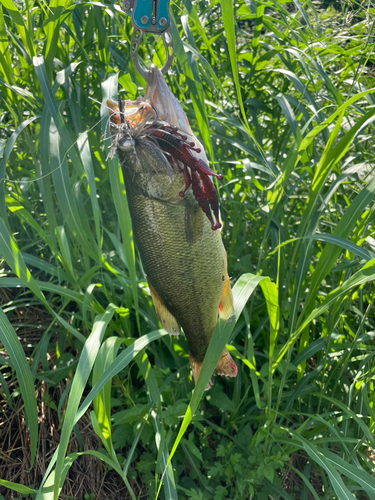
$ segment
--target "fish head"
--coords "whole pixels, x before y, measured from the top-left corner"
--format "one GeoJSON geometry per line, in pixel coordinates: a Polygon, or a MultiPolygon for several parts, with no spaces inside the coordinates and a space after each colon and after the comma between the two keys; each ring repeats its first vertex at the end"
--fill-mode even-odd
{"type": "MultiPolygon", "coordinates": [[[[127,100],[115,102],[111,100],[107,100],[107,105],[109,109],[110,121],[110,129],[113,138],[117,138],[116,148],[122,143],[118,135],[120,131],[124,133],[126,127],[133,137],[141,136],[146,125],[156,120],[164,122],[170,126],[175,127],[181,132],[188,135],[190,141],[199,152],[192,151],[192,155],[208,163],[207,159],[203,146],[192,131],[185,113],[181,105],[169,88],[161,71],[158,67],[152,64],[149,70],[150,72],[144,97],[138,97],[135,101],[127,100]]],[[[127,147],[129,143],[125,140],[127,147]]]]}
{"type": "Polygon", "coordinates": [[[140,134],[143,124],[154,121],[157,115],[155,109],[148,103],[139,99],[135,101],[125,100],[116,102],[108,98],[107,105],[109,110],[110,124],[110,129],[112,137],[116,143],[116,147],[128,149],[131,142],[131,138],[140,134]]]}
{"type": "Polygon", "coordinates": [[[131,187],[149,198],[167,201],[177,205],[183,201],[179,194],[184,186],[184,178],[182,172],[174,170],[160,149],[154,141],[145,139],[148,135],[147,127],[155,121],[157,115],[155,110],[150,103],[145,102],[141,97],[134,101],[119,101],[107,100],[107,105],[109,109],[110,123],[110,129],[113,141],[112,152],[117,149],[123,172],[130,182],[131,187]]]}

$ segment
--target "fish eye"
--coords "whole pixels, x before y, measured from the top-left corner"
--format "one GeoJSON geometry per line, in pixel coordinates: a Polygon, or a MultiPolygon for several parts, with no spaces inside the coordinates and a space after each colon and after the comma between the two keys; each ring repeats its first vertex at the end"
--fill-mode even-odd
{"type": "Polygon", "coordinates": [[[119,149],[125,152],[129,152],[133,150],[134,145],[134,141],[130,139],[126,139],[125,141],[119,143],[118,146],[119,149]]]}

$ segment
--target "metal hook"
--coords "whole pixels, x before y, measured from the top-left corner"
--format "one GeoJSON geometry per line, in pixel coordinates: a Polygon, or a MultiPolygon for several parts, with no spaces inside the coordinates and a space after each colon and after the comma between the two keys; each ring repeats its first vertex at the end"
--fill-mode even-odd
{"type": "MultiPolygon", "coordinates": [[[[142,30],[135,26],[134,27],[131,43],[131,58],[135,68],[145,80],[149,85],[151,82],[151,77],[152,75],[149,69],[146,68],[140,61],[138,56],[138,52],[139,46],[143,38],[143,35],[146,30],[142,30]]],[[[173,59],[174,54],[172,34],[171,26],[169,26],[161,35],[166,53],[166,59],[161,71],[164,75],[168,71],[171,66],[173,59]]]]}

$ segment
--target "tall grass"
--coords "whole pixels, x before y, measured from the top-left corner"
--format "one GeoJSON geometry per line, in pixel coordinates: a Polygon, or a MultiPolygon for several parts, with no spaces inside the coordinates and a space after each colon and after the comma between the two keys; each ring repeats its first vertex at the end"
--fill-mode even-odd
{"type": "MultiPolygon", "coordinates": [[[[195,131],[200,135],[214,167],[225,176],[218,185],[230,274],[233,280],[238,323],[218,326],[195,392],[189,370],[186,340],[169,338],[158,326],[142,265],[134,245],[122,174],[116,159],[109,158],[106,97],[136,97],[144,88],[130,61],[131,24],[127,15],[113,3],[29,2],[22,4],[1,0],[0,17],[0,218],[1,287],[13,291],[0,316],[0,339],[8,356],[0,356],[0,384],[10,409],[18,394],[12,390],[13,370],[17,378],[30,434],[31,466],[38,451],[36,399],[32,387],[41,379],[51,387],[65,380],[71,384],[57,405],[61,427],[59,445],[39,485],[25,485],[0,479],[0,485],[40,499],[57,498],[75,458],[89,452],[120,475],[132,499],[138,498],[134,477],[151,498],[179,499],[274,498],[372,499],[375,493],[372,455],[374,446],[373,319],[375,256],[373,233],[375,182],[373,175],[374,69],[372,4],[342,4],[339,11],[313,3],[237,2],[224,1],[172,4],[175,62],[167,77],[168,85],[183,104],[195,131]],[[13,324],[15,310],[38,303],[50,316],[50,324],[40,324],[40,338],[24,353],[13,324]],[[88,412],[103,448],[66,455],[69,439],[78,420],[88,412]],[[234,381],[218,380],[208,393],[202,391],[226,342],[238,362],[239,374],[234,381]],[[296,489],[286,486],[290,476],[296,489]]],[[[150,36],[139,56],[160,66],[164,56],[162,42],[150,36]]]]}

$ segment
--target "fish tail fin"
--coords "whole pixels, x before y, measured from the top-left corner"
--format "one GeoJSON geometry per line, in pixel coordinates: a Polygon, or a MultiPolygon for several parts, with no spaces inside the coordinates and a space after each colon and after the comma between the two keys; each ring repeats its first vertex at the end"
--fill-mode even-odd
{"type": "Polygon", "coordinates": [[[219,361],[216,367],[215,372],[219,375],[229,377],[236,377],[238,372],[237,367],[232,357],[226,348],[224,348],[223,352],[219,361]]]}
{"type": "MultiPolygon", "coordinates": [[[[230,377],[235,377],[238,372],[237,367],[232,358],[230,354],[225,347],[219,361],[215,369],[215,371],[218,375],[230,377]]],[[[189,351],[189,359],[192,370],[194,381],[196,383],[204,360],[197,360],[189,351]]],[[[206,390],[210,389],[213,384],[213,378],[212,376],[205,389],[206,390]]]]}

